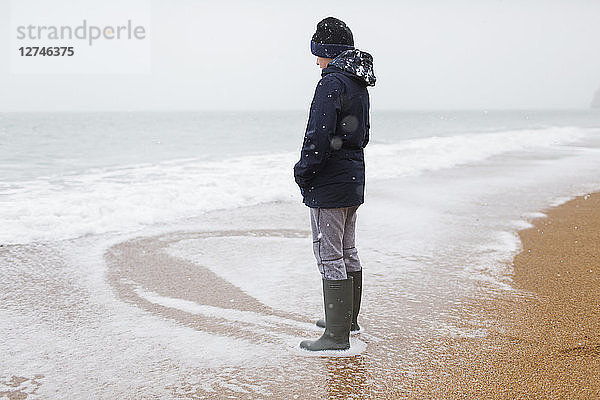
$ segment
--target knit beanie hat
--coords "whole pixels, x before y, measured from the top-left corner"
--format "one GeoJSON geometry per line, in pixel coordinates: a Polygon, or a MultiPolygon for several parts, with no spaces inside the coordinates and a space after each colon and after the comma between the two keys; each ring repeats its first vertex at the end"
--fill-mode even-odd
{"type": "Polygon", "coordinates": [[[343,21],[333,17],[328,17],[317,23],[317,29],[312,37],[311,44],[311,51],[313,55],[326,58],[333,58],[345,51],[354,49],[354,42],[352,32],[343,21]]]}

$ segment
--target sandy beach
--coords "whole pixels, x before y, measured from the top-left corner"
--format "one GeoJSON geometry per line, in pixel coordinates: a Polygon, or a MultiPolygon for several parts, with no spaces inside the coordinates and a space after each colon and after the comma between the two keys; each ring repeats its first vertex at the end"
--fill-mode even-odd
{"type": "Polygon", "coordinates": [[[380,400],[600,400],[600,53],[598,49],[600,1],[464,2],[381,1],[223,2],[98,1],[0,1],[5,59],[0,68],[0,210],[0,400],[380,400]],[[337,319],[353,309],[349,343],[337,319]],[[357,275],[338,284],[322,278],[344,279],[344,267],[357,275]],[[346,350],[308,351],[326,347],[346,350]]]}
{"type": "MultiPolygon", "coordinates": [[[[318,338],[322,331],[313,323],[323,316],[321,281],[312,252],[309,213],[290,177],[292,152],[199,160],[195,159],[103,168],[55,178],[49,187],[25,180],[4,194],[8,205],[3,210],[8,227],[0,235],[0,398],[325,399],[598,398],[598,258],[598,131],[576,128],[556,127],[434,136],[424,128],[425,137],[388,143],[372,143],[366,201],[358,210],[357,246],[364,269],[364,294],[359,321],[364,330],[351,338],[351,350],[332,354],[314,354],[298,349],[301,340],[318,338]]],[[[521,113],[500,116],[521,126],[521,113]]],[[[477,125],[496,127],[498,123],[481,121],[477,125]]]]}
{"type": "MultiPolygon", "coordinates": [[[[414,342],[419,348],[410,349],[408,328],[398,318],[392,332],[377,328],[378,319],[365,310],[364,319],[370,327],[372,335],[358,335],[368,346],[361,354],[339,358],[306,358],[299,354],[294,359],[305,367],[280,370],[274,366],[257,369],[250,375],[235,370],[229,373],[231,379],[260,387],[276,398],[496,398],[500,399],[551,398],[597,398],[600,394],[600,349],[600,260],[598,256],[600,224],[600,193],[580,197],[545,212],[548,216],[533,220],[533,227],[520,231],[523,251],[514,258],[512,280],[514,290],[510,295],[487,291],[487,285],[481,286],[479,295],[455,308],[453,316],[468,316],[456,322],[468,329],[475,315],[486,321],[485,334],[478,337],[433,337],[414,342]],[[420,354],[413,371],[399,369],[397,361],[389,358],[408,356],[411,352],[420,354]]],[[[266,306],[208,270],[189,265],[164,253],[164,247],[184,239],[244,236],[302,238],[306,231],[260,229],[256,231],[235,231],[182,233],[125,242],[110,249],[106,255],[110,268],[110,280],[121,298],[155,314],[170,318],[195,329],[261,344],[282,344],[273,331],[293,337],[309,334],[316,335],[309,327],[310,316],[282,311],[266,306]],[[158,293],[166,298],[178,298],[217,309],[252,312],[251,319],[239,322],[235,316],[224,314],[201,318],[177,306],[162,305],[146,293],[158,293]],[[259,320],[268,316],[282,318],[274,322],[272,334],[262,335],[254,329],[262,326],[259,320]],[[143,286],[146,295],[135,290],[143,286]]],[[[223,392],[219,395],[189,386],[191,390],[178,393],[183,398],[254,398],[258,393],[223,392]]]]}
{"type": "Polygon", "coordinates": [[[513,286],[521,293],[516,296],[503,296],[476,302],[470,306],[477,312],[489,315],[498,324],[489,327],[487,337],[479,339],[448,340],[443,346],[433,370],[432,381],[423,381],[424,387],[418,389],[419,394],[405,394],[418,399],[421,395],[442,398],[546,399],[550,398],[579,399],[600,399],[600,288],[600,193],[595,193],[576,198],[558,207],[545,211],[546,217],[535,219],[532,227],[518,232],[524,249],[514,258],[513,286]]]}
{"type": "MultiPolygon", "coordinates": [[[[187,399],[250,399],[265,398],[348,399],[461,399],[465,398],[522,399],[552,398],[591,399],[600,397],[600,275],[598,248],[600,241],[600,193],[593,193],[544,211],[546,216],[532,219],[533,226],[518,232],[523,249],[507,267],[504,289],[484,280],[473,280],[473,286],[460,297],[452,287],[468,282],[434,264],[431,276],[406,270],[390,281],[386,274],[388,264],[403,257],[391,252],[390,259],[369,249],[369,230],[386,231],[379,222],[366,225],[362,238],[369,267],[365,274],[368,285],[361,320],[365,331],[353,337],[351,353],[316,356],[297,349],[300,339],[318,337],[321,331],[312,324],[322,311],[318,277],[307,242],[305,206],[286,202],[207,214],[197,230],[169,232],[116,242],[101,253],[107,268],[97,293],[67,295],[76,276],[66,272],[64,257],[47,258],[58,249],[50,245],[36,245],[27,250],[30,259],[35,256],[47,266],[36,280],[45,290],[44,319],[33,326],[49,326],[66,357],[70,369],[74,368],[70,355],[79,355],[80,368],[97,371],[120,348],[123,379],[108,370],[99,378],[106,384],[121,386],[143,398],[150,388],[167,389],[169,397],[187,399]],[[76,299],[102,297],[105,292],[116,298],[101,300],[105,306],[76,299]],[[111,301],[128,320],[106,314],[111,301]],[[61,331],[70,326],[65,344],[61,344],[61,331]],[[287,275],[301,264],[301,268],[291,281],[287,275]],[[269,253],[268,263],[259,264],[265,253],[269,253]],[[132,361],[146,372],[139,373],[132,361]],[[221,230],[209,229],[219,223],[221,230]]],[[[42,358],[28,365],[29,374],[3,375],[0,396],[10,399],[34,398],[47,381],[42,358]]],[[[3,246],[0,256],[9,261],[26,249],[22,246],[3,246]]],[[[32,307],[36,307],[36,290],[33,286],[29,288],[32,307]]],[[[13,285],[6,298],[16,297],[21,289],[13,285]]],[[[75,385],[69,371],[62,384],[75,385]]],[[[374,218],[369,208],[364,209],[364,219],[374,218]]],[[[21,342],[11,338],[18,356],[21,342]]],[[[85,242],[79,245],[82,253],[91,251],[85,242]]],[[[427,265],[427,258],[416,260],[427,265]]]]}

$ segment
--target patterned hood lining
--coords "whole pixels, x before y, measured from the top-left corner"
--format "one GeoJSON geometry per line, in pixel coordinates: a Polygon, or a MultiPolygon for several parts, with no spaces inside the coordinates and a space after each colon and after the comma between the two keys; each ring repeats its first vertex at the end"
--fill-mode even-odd
{"type": "Polygon", "coordinates": [[[363,80],[367,86],[374,86],[376,81],[373,69],[373,58],[369,53],[356,49],[346,50],[333,59],[327,66],[332,66],[355,75],[363,80]]]}

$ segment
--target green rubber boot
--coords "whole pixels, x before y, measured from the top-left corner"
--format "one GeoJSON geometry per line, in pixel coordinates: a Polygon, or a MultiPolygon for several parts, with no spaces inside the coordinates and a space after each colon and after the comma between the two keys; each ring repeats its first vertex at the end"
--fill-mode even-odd
{"type": "MultiPolygon", "coordinates": [[[[350,328],[351,333],[356,333],[360,331],[360,327],[358,324],[357,319],[360,309],[362,294],[362,268],[360,271],[350,272],[347,273],[348,277],[353,277],[353,311],[351,329],[350,328]]],[[[325,319],[319,319],[316,323],[317,327],[325,328],[326,324],[325,319]]]]}
{"type": "Polygon", "coordinates": [[[350,348],[349,337],[352,315],[353,287],[352,276],[345,280],[323,280],[323,292],[326,321],[325,331],[321,337],[315,341],[305,340],[300,343],[300,348],[311,351],[336,350],[345,350],[350,348]]]}

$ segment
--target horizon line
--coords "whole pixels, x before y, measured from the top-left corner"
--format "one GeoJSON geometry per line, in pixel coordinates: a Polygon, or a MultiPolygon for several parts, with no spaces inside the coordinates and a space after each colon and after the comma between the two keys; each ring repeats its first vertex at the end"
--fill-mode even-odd
{"type": "MultiPolygon", "coordinates": [[[[109,109],[103,110],[99,109],[87,110],[83,109],[79,110],[11,110],[0,110],[0,114],[19,113],[120,113],[151,113],[155,112],[160,113],[228,113],[265,113],[272,112],[276,113],[285,112],[308,112],[303,108],[277,109],[272,110],[266,109],[133,109],[127,110],[109,109]]],[[[463,108],[371,108],[371,112],[462,112],[469,111],[486,112],[509,111],[589,111],[596,110],[600,111],[600,108],[588,107],[552,107],[542,108],[538,107],[490,108],[483,107],[479,108],[471,108],[465,107],[463,108]]]]}

